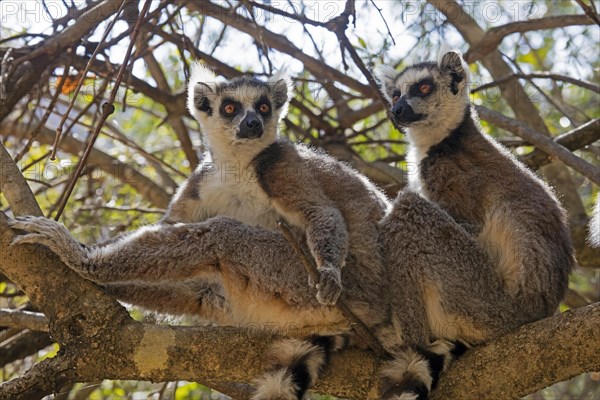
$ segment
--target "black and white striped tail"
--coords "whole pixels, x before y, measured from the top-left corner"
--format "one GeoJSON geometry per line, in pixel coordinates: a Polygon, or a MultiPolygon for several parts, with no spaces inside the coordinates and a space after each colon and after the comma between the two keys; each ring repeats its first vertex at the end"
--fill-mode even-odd
{"type": "Polygon", "coordinates": [[[407,347],[399,352],[398,356],[382,370],[381,396],[382,400],[428,400],[431,390],[435,388],[441,374],[453,360],[457,358],[467,350],[467,346],[460,342],[450,342],[441,340],[435,342],[426,348],[414,347],[407,347]]]}
{"type": "Polygon", "coordinates": [[[303,400],[307,398],[308,389],[315,384],[320,374],[329,363],[331,353],[338,351],[347,345],[347,338],[343,336],[316,336],[307,340],[289,339],[278,342],[271,348],[267,356],[267,361],[269,365],[269,371],[256,381],[256,390],[251,400],[303,400]]]}

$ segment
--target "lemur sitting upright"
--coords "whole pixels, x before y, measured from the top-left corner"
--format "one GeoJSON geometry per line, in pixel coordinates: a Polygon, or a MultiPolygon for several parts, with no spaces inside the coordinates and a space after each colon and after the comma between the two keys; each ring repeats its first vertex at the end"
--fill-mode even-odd
{"type": "MultiPolygon", "coordinates": [[[[391,113],[394,122],[405,130],[409,145],[407,161],[417,170],[409,176],[409,188],[436,203],[479,242],[488,255],[502,284],[502,290],[520,310],[515,315],[521,324],[547,317],[555,312],[567,288],[569,272],[576,266],[565,212],[549,187],[516,159],[507,149],[481,132],[476,115],[469,101],[469,76],[468,67],[457,50],[440,53],[438,62],[426,62],[410,66],[400,73],[389,67],[382,67],[377,72],[385,94],[392,103],[391,113]]],[[[448,337],[448,321],[440,317],[439,304],[444,295],[436,284],[427,286],[424,297],[434,336],[448,337]]],[[[497,279],[493,276],[483,279],[497,279]]]]}
{"type": "Polygon", "coordinates": [[[278,125],[287,112],[291,81],[277,76],[266,82],[254,78],[242,77],[218,84],[215,74],[200,63],[193,68],[189,84],[188,107],[191,113],[199,122],[208,150],[203,161],[174,197],[164,218],[165,222],[199,222],[218,215],[229,216],[245,223],[270,229],[277,229],[277,219],[282,218],[305,235],[308,247],[316,261],[320,274],[316,296],[321,304],[334,305],[342,289],[341,273],[348,251],[357,257],[365,247],[365,233],[373,234],[371,241],[376,242],[375,222],[381,218],[388,204],[387,198],[364,177],[328,156],[302,145],[296,145],[278,136],[278,125]]]}
{"type": "MultiPolygon", "coordinates": [[[[349,306],[372,330],[395,359],[385,367],[381,398],[387,400],[425,400],[447,362],[461,347],[431,341],[439,338],[476,344],[503,334],[531,320],[542,318],[548,311],[536,312],[536,305],[524,302],[507,289],[501,274],[476,240],[439,206],[412,192],[401,192],[386,215],[388,204],[384,197],[359,174],[326,156],[276,140],[261,146],[254,140],[239,141],[233,138],[237,129],[234,124],[229,137],[231,146],[257,146],[247,153],[249,169],[266,190],[264,196],[276,206],[281,191],[292,204],[306,204],[306,199],[314,197],[311,187],[322,191],[342,215],[348,237],[343,296],[349,306]],[[288,179],[305,184],[276,183],[278,179],[288,179]]],[[[336,308],[321,305],[306,286],[306,272],[283,236],[277,232],[250,225],[260,223],[250,219],[252,215],[224,205],[231,197],[223,197],[216,206],[238,213],[235,217],[245,219],[246,224],[223,216],[211,218],[201,213],[203,195],[197,182],[213,182],[215,191],[220,180],[210,180],[211,174],[195,174],[179,191],[163,223],[141,229],[113,241],[92,246],[81,246],[62,225],[44,218],[26,217],[10,222],[14,228],[26,233],[15,238],[13,243],[38,243],[49,247],[71,268],[86,278],[102,284],[124,301],[159,311],[176,314],[194,314],[240,325],[263,325],[285,332],[287,328],[319,334],[347,333],[351,327],[336,308]]],[[[272,372],[262,379],[254,397],[261,400],[285,399],[294,400],[305,399],[308,388],[314,383],[332,351],[340,345],[337,337],[320,337],[311,341],[289,341],[276,347],[272,355],[272,372]]],[[[244,116],[238,115],[238,121],[243,121],[250,106],[261,109],[257,101],[263,94],[274,105],[273,89],[278,81],[266,83],[242,78],[218,84],[190,85],[190,102],[199,118],[216,118],[216,111],[242,93],[247,101],[242,102],[244,116]]],[[[529,276],[524,277],[524,292],[540,292],[557,303],[563,294],[568,265],[545,271],[550,279],[528,284],[529,276]]],[[[455,79],[450,79],[431,63],[427,69],[440,92],[455,92],[455,79]]],[[[214,138],[203,124],[209,145],[228,138],[224,129],[224,139],[214,138]]],[[[536,228],[524,226],[519,235],[536,234],[536,228]]],[[[252,194],[251,184],[244,181],[244,192],[252,194]]],[[[439,119],[450,120],[453,116],[444,114],[439,119]]],[[[481,164],[481,174],[490,172],[481,164]]],[[[236,196],[235,186],[228,192],[236,196]]],[[[438,109],[448,110],[443,103],[438,109]]],[[[372,392],[367,387],[364,397],[372,392]]],[[[265,119],[265,127],[273,126],[265,119]]],[[[529,217],[541,217],[534,212],[529,217]]]]}
{"type": "MultiPolygon", "coordinates": [[[[313,334],[336,334],[350,331],[350,324],[334,305],[342,289],[342,275],[354,294],[346,300],[353,312],[375,331],[389,322],[384,273],[382,268],[378,224],[390,207],[387,197],[363,175],[320,151],[279,137],[278,125],[286,113],[291,94],[291,81],[277,76],[266,81],[245,76],[220,82],[211,70],[197,63],[192,69],[188,89],[188,109],[199,123],[208,150],[202,162],[175,194],[161,223],[102,244],[87,247],[76,244],[63,227],[45,219],[21,220],[15,227],[25,229],[36,224],[39,234],[16,241],[37,241],[56,251],[65,263],[85,277],[103,284],[121,300],[168,313],[195,313],[223,323],[258,326],[282,332],[303,330],[313,334]],[[301,269],[287,270],[271,259],[285,256],[279,232],[274,235],[252,227],[276,230],[279,217],[304,237],[320,271],[320,281],[316,283],[316,300],[309,299],[308,274],[301,269]],[[216,246],[203,247],[202,237],[208,231],[215,238],[227,228],[233,228],[240,236],[225,238],[216,246]],[[217,261],[224,257],[240,268],[229,270],[217,261]],[[238,245],[235,251],[219,251],[234,241],[238,245]],[[196,265],[206,265],[207,258],[214,267],[196,271],[196,265]],[[232,220],[224,217],[229,217],[248,225],[237,228],[232,220]],[[40,232],[52,232],[45,241],[40,232]],[[252,265],[245,271],[242,265],[252,265]]],[[[272,354],[275,371],[263,380],[256,396],[271,396],[274,391],[288,392],[295,386],[302,397],[326,361],[321,355],[338,347],[339,339],[316,337],[313,342],[297,341],[282,342],[272,354]],[[278,374],[277,365],[304,362],[310,355],[312,368],[307,376],[295,377],[283,366],[278,374]],[[283,384],[275,389],[273,378],[283,384]]]]}

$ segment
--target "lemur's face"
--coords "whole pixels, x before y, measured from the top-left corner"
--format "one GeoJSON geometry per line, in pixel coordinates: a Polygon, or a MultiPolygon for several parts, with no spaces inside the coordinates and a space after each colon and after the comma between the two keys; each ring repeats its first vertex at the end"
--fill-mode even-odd
{"type": "Polygon", "coordinates": [[[290,92],[288,79],[279,79],[272,81],[262,81],[258,79],[244,76],[223,82],[216,82],[214,75],[207,75],[207,70],[203,67],[194,67],[188,90],[188,107],[193,116],[200,122],[202,132],[210,143],[215,146],[220,144],[237,146],[267,144],[275,140],[278,122],[286,115],[290,92]]]}
{"type": "Polygon", "coordinates": [[[468,93],[468,72],[460,53],[452,51],[442,55],[439,63],[429,62],[413,65],[400,72],[388,67],[379,68],[377,72],[385,94],[392,104],[391,113],[395,123],[400,126],[409,128],[432,127],[440,127],[449,116],[458,115],[461,119],[469,102],[468,93]]]}

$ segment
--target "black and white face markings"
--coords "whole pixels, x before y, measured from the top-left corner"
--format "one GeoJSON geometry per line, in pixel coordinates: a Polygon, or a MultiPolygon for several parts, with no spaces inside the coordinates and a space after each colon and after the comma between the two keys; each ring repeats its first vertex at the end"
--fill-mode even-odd
{"type": "Polygon", "coordinates": [[[256,139],[262,137],[266,126],[269,125],[274,116],[274,112],[272,103],[273,91],[271,84],[254,78],[242,77],[217,85],[214,95],[205,99],[202,104],[206,109],[205,102],[218,104],[220,124],[225,127],[229,127],[228,132],[234,133],[234,139],[256,139]]]}
{"type": "Polygon", "coordinates": [[[275,139],[276,135],[278,122],[284,117],[287,111],[287,103],[291,94],[291,85],[289,79],[275,77],[265,82],[255,77],[241,76],[228,81],[219,81],[212,71],[200,63],[192,67],[188,100],[188,107],[191,113],[199,122],[204,135],[212,148],[235,144],[237,145],[260,139],[265,144],[275,139]]]}
{"type": "Polygon", "coordinates": [[[397,125],[404,127],[429,127],[445,125],[440,119],[440,114],[447,115],[452,115],[456,114],[462,117],[464,109],[468,103],[468,91],[463,90],[467,83],[467,72],[459,53],[451,51],[444,54],[439,63],[433,62],[425,62],[409,66],[403,72],[398,72],[389,67],[380,67],[376,72],[386,95],[392,104],[392,117],[397,125]]]}

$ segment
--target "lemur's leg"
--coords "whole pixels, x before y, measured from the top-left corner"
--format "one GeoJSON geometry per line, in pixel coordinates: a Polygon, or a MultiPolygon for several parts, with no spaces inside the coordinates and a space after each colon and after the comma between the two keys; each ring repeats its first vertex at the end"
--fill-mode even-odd
{"type": "Polygon", "coordinates": [[[391,303],[393,317],[403,331],[406,347],[400,347],[395,360],[383,372],[383,399],[426,399],[430,390],[434,387],[440,373],[450,360],[467,349],[463,343],[476,344],[500,335],[517,326],[519,322],[514,320],[518,306],[503,289],[501,281],[487,255],[470,235],[446,213],[434,204],[414,193],[406,192],[399,194],[390,213],[381,223],[388,269],[395,272],[388,275],[392,290],[391,303]],[[442,338],[452,342],[438,342],[431,346],[422,342],[429,339],[423,336],[409,320],[416,315],[424,315],[425,332],[429,333],[431,339],[442,338]]]}
{"type": "Polygon", "coordinates": [[[148,226],[105,244],[85,246],[77,242],[61,224],[49,219],[37,217],[26,217],[8,221],[12,228],[27,232],[14,238],[13,244],[30,243],[42,244],[57,254],[62,261],[85,278],[101,284],[132,283],[138,284],[177,283],[192,279],[220,279],[226,276],[236,276],[242,286],[244,279],[249,280],[255,289],[275,294],[291,305],[317,305],[305,284],[307,275],[300,261],[287,241],[280,233],[246,225],[228,217],[216,217],[201,223],[148,226]]]}
{"type": "Polygon", "coordinates": [[[263,376],[256,380],[256,390],[251,400],[300,400],[307,399],[308,389],[314,385],[320,375],[327,366],[332,353],[340,350],[348,345],[348,337],[343,335],[335,336],[315,336],[307,340],[291,339],[282,340],[273,345],[267,355],[268,370],[263,376]]]}
{"type": "Polygon", "coordinates": [[[223,289],[219,283],[200,281],[194,281],[178,285],[144,285],[122,284],[110,284],[103,286],[104,290],[121,301],[155,312],[173,315],[191,315],[207,320],[220,323],[230,323],[230,304],[224,296],[223,289]]]}

